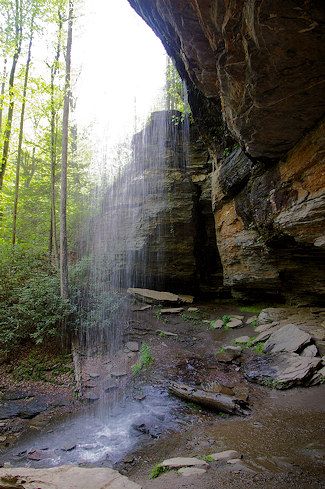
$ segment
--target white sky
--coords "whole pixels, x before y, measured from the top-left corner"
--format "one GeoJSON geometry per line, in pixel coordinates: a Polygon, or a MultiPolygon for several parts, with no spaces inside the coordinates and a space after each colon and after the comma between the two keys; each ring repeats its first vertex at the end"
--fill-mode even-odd
{"type": "Polygon", "coordinates": [[[142,119],[150,112],[154,100],[164,83],[164,76],[166,64],[166,54],[160,41],[146,24],[135,12],[126,0],[83,0],[82,17],[78,19],[73,42],[73,53],[74,67],[77,72],[81,66],[81,72],[74,92],[77,96],[76,116],[78,123],[87,126],[94,122],[94,136],[97,141],[106,140],[105,144],[109,146],[122,138],[125,133],[133,129],[135,113],[135,97],[137,116],[142,119]]]}

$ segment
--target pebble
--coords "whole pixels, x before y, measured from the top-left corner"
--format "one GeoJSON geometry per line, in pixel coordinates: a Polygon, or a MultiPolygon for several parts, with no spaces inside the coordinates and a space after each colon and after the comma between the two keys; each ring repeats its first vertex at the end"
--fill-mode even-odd
{"type": "Polygon", "coordinates": [[[137,342],[129,341],[131,342],[127,342],[126,345],[125,345],[128,350],[132,352],[138,352],[139,350],[139,343],[137,342]]]}

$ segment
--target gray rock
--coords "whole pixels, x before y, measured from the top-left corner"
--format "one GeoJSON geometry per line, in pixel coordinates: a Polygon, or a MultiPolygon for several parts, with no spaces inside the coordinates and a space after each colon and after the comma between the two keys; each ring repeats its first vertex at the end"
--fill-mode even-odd
{"type": "Polygon", "coordinates": [[[127,375],[127,371],[125,369],[121,368],[122,369],[117,368],[113,368],[111,372],[110,372],[112,376],[117,378],[122,377],[127,375]]]}
{"type": "Polygon", "coordinates": [[[43,412],[47,410],[48,406],[45,402],[34,400],[30,401],[26,401],[23,399],[12,402],[7,402],[0,406],[0,419],[5,419],[19,417],[25,419],[31,419],[43,412]]]}
{"type": "Polygon", "coordinates": [[[181,307],[178,308],[164,308],[160,310],[160,313],[163,314],[177,314],[185,310],[181,307]]]}
{"type": "Polygon", "coordinates": [[[206,466],[209,464],[203,460],[193,457],[177,457],[175,458],[167,459],[163,461],[160,465],[163,467],[173,468],[190,467],[206,466]]]}
{"type": "Polygon", "coordinates": [[[320,358],[303,357],[294,353],[282,352],[280,353],[258,356],[247,363],[244,368],[244,372],[247,379],[252,382],[256,382],[271,387],[281,389],[285,389],[297,385],[301,385],[308,381],[320,363],[320,358]]]}
{"type": "MultiPolygon", "coordinates": [[[[220,319],[212,321],[211,322],[213,328],[214,329],[220,329],[222,328],[224,323],[222,323],[224,322],[220,319]]],[[[208,321],[209,322],[210,324],[210,321],[208,321]]]]}
{"type": "Polygon", "coordinates": [[[160,303],[179,303],[177,302],[184,303],[189,303],[193,302],[193,296],[178,295],[168,292],[157,291],[149,289],[133,288],[129,288],[127,291],[129,294],[139,299],[141,299],[147,302],[159,304],[160,303]]]}
{"type": "Polygon", "coordinates": [[[248,336],[242,336],[240,337],[239,337],[234,340],[236,344],[243,344],[247,343],[250,339],[250,337],[248,336]]]}
{"type": "Polygon", "coordinates": [[[309,382],[308,385],[312,386],[315,385],[321,384],[325,382],[325,366],[323,367],[315,373],[309,382]]]}
{"type": "Polygon", "coordinates": [[[314,345],[309,345],[301,352],[301,356],[308,357],[313,357],[317,356],[318,352],[317,347],[314,345]]]}
{"type": "Polygon", "coordinates": [[[270,323],[262,324],[256,327],[255,330],[256,332],[261,333],[266,331],[279,324],[277,323],[279,322],[274,322],[270,323]]]}
{"type": "Polygon", "coordinates": [[[63,451],[68,452],[72,451],[76,448],[76,444],[66,444],[68,445],[64,445],[61,449],[63,451]]]}
{"type": "Polygon", "coordinates": [[[198,312],[199,310],[199,308],[195,307],[190,307],[186,310],[188,310],[188,312],[198,312]]]}
{"type": "Polygon", "coordinates": [[[232,459],[237,459],[241,458],[241,456],[238,451],[234,450],[227,450],[225,451],[214,453],[210,455],[213,459],[213,460],[218,461],[224,460],[226,461],[232,459]]]}
{"type": "Polygon", "coordinates": [[[231,321],[228,322],[227,325],[228,328],[235,328],[239,327],[243,325],[243,323],[241,319],[232,318],[231,321]]]}
{"type": "Polygon", "coordinates": [[[121,475],[115,470],[107,468],[86,468],[69,465],[43,469],[21,468],[0,468],[0,486],[8,487],[12,487],[12,489],[32,488],[40,487],[43,489],[102,489],[108,488],[115,489],[141,489],[139,485],[131,481],[126,477],[121,475]],[[8,486],[8,479],[13,482],[8,486]]]}
{"type": "Polygon", "coordinates": [[[32,450],[27,453],[27,458],[30,460],[34,461],[38,461],[46,459],[50,457],[52,453],[47,450],[38,450],[34,449],[36,450],[32,450]]]}
{"type": "Polygon", "coordinates": [[[241,463],[241,459],[237,458],[233,459],[231,459],[227,460],[227,464],[234,464],[241,463]]]}
{"type": "Polygon", "coordinates": [[[248,318],[247,317],[246,324],[248,324],[249,325],[254,322],[257,321],[258,317],[257,319],[257,316],[252,316],[248,318]]]}
{"type": "Polygon", "coordinates": [[[127,342],[126,345],[125,345],[128,350],[132,352],[138,352],[139,350],[139,343],[137,342],[129,341],[131,342],[127,342]]]}
{"type": "Polygon", "coordinates": [[[278,331],[281,327],[280,325],[276,325],[262,332],[253,340],[253,344],[257,344],[257,343],[266,341],[274,332],[278,331]]]}
{"type": "Polygon", "coordinates": [[[265,345],[264,351],[267,352],[277,353],[280,352],[295,352],[310,342],[311,336],[307,333],[298,328],[294,324],[290,324],[285,326],[274,332],[267,341],[265,345]]]}

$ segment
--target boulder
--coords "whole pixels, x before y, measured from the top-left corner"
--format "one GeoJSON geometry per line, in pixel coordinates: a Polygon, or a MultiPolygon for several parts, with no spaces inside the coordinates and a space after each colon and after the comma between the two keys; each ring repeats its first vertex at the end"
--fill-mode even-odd
{"type": "Polygon", "coordinates": [[[318,352],[317,347],[314,345],[309,345],[301,352],[301,356],[308,357],[313,357],[317,356],[318,352]]]}
{"type": "Polygon", "coordinates": [[[265,345],[264,350],[266,352],[278,353],[279,352],[296,352],[311,341],[311,336],[307,333],[298,328],[292,324],[288,325],[284,326],[271,334],[265,345]]]}
{"type": "Polygon", "coordinates": [[[33,489],[37,488],[48,489],[105,489],[109,487],[111,489],[141,489],[141,487],[116,471],[108,468],[83,468],[70,465],[46,469],[18,468],[0,468],[0,487],[15,489],[33,489]]]}
{"type": "Polygon", "coordinates": [[[284,389],[303,384],[309,380],[321,362],[320,358],[303,357],[295,353],[282,352],[280,353],[258,356],[245,364],[244,369],[245,376],[249,381],[272,387],[279,389],[284,389]]]}

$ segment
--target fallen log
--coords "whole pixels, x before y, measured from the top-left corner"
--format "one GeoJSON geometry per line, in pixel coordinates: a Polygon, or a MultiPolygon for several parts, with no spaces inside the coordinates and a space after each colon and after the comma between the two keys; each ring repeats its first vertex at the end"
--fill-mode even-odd
{"type": "Polygon", "coordinates": [[[196,403],[209,408],[229,414],[246,414],[245,406],[247,408],[247,403],[233,396],[227,395],[225,394],[207,391],[201,388],[198,388],[183,384],[171,383],[169,386],[169,391],[173,394],[182,399],[187,401],[196,403]]]}

